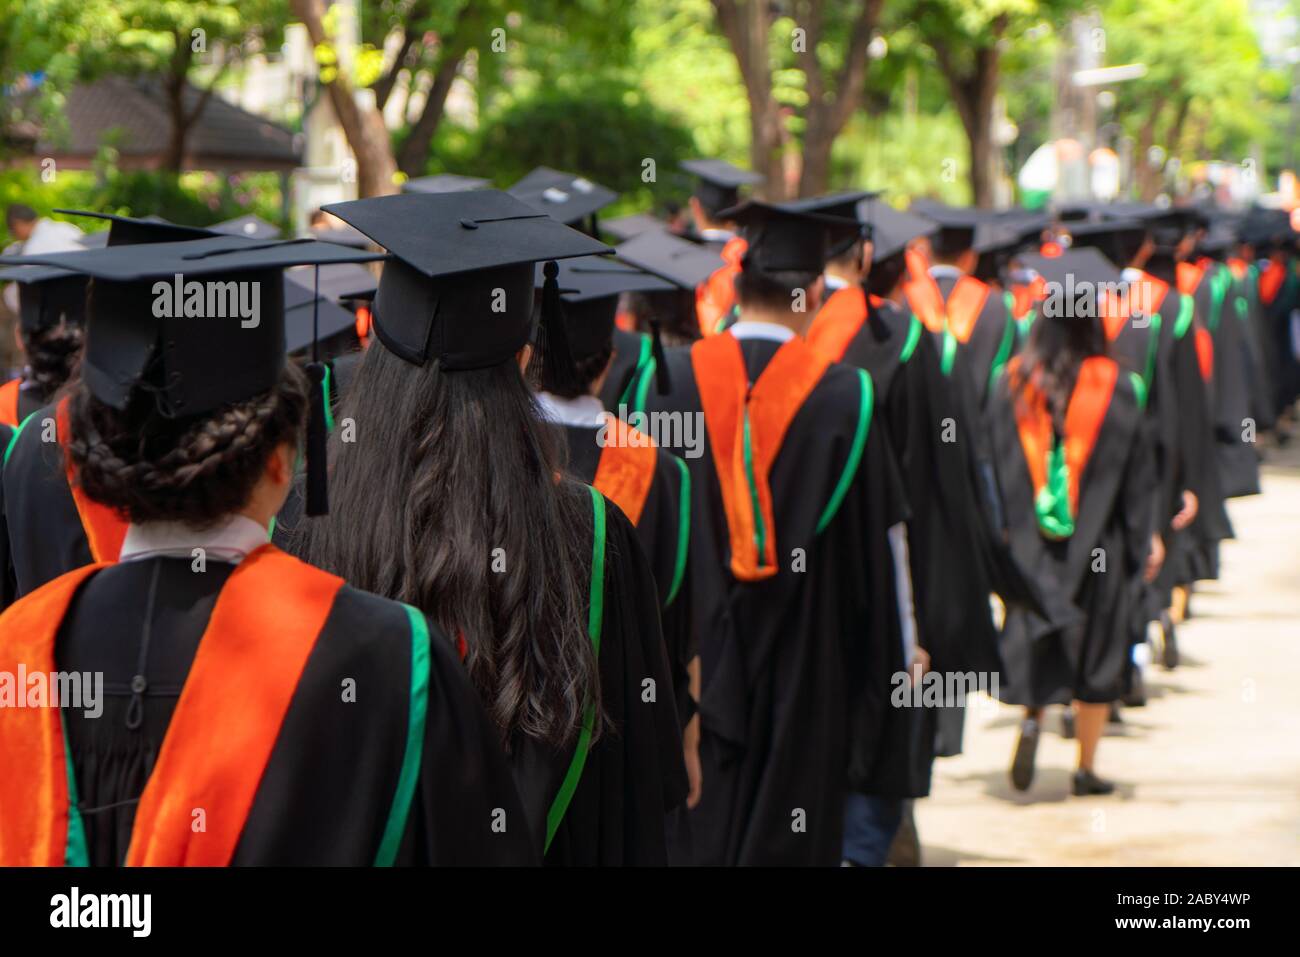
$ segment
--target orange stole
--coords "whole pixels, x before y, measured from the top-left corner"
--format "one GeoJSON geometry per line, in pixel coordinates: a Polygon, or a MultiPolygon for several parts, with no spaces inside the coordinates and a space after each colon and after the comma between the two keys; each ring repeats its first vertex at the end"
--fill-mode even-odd
{"type": "MultiPolygon", "coordinates": [[[[60,710],[53,707],[24,708],[0,707],[0,766],[5,769],[0,779],[0,866],[64,866],[70,810],[67,763],[60,710]]],[[[83,581],[104,565],[88,565],[59,577],[24,597],[0,616],[0,670],[15,675],[22,664],[30,674],[41,673],[48,676],[56,670],[54,651],[55,636],[71,600],[83,581]]]]}
{"type": "Polygon", "coordinates": [[[1176,286],[1179,292],[1185,295],[1193,295],[1198,287],[1204,275],[1204,269],[1198,265],[1186,262],[1179,262],[1176,266],[1176,286]]]}
{"type": "Polygon", "coordinates": [[[1283,264],[1274,260],[1270,260],[1267,266],[1260,272],[1259,281],[1259,291],[1261,302],[1271,305],[1276,298],[1284,283],[1286,270],[1283,264]]]}
{"type": "Polygon", "coordinates": [[[602,449],[592,485],[621,509],[634,526],[639,523],[648,494],[654,479],[658,455],[652,440],[614,416],[607,415],[606,443],[602,449]]]}
{"type": "Polygon", "coordinates": [[[1212,335],[1208,330],[1198,325],[1195,330],[1194,346],[1196,350],[1200,372],[1203,380],[1208,383],[1212,380],[1214,365],[1214,348],[1212,335]]]}
{"type": "MultiPolygon", "coordinates": [[[[1065,458],[1069,471],[1069,496],[1072,515],[1077,516],[1081,477],[1092,454],[1106,413],[1109,408],[1119,371],[1118,363],[1105,357],[1092,356],[1081,364],[1065,417],[1065,458]]],[[[1032,382],[1021,383],[1021,393],[1015,405],[1018,432],[1036,497],[1047,483],[1047,459],[1053,445],[1053,428],[1045,397],[1032,382]]],[[[1018,358],[1012,360],[1013,378],[1019,365],[1018,358]]]]}
{"type": "Polygon", "coordinates": [[[692,365],[699,392],[728,525],[731,550],[730,567],[735,578],[744,581],[762,580],[777,574],[774,512],[769,475],[789,424],[830,365],[829,360],[815,352],[803,339],[796,337],[782,344],[751,389],[739,342],[729,333],[696,342],[691,351],[692,365]]]}
{"type": "Polygon", "coordinates": [[[1249,266],[1244,260],[1237,258],[1231,258],[1227,260],[1227,264],[1234,278],[1239,281],[1243,279],[1247,274],[1249,266]]]}
{"type": "Polygon", "coordinates": [[[925,268],[923,261],[918,256],[908,259],[909,276],[904,285],[904,292],[911,307],[929,331],[936,333],[948,331],[962,344],[968,342],[990,291],[986,284],[970,276],[962,276],[957,280],[946,301],[936,281],[925,268]]]}
{"type": "Polygon", "coordinates": [[[724,264],[712,273],[696,290],[696,311],[701,333],[705,338],[716,334],[718,325],[733,308],[735,301],[734,280],[741,270],[741,262],[747,250],[747,241],[740,237],[732,237],[724,246],[721,252],[724,264]]]}
{"type": "MultiPolygon", "coordinates": [[[[66,479],[90,547],[93,562],[114,562],[118,560],[127,529],[128,523],[111,508],[86,496],[80,486],[71,458],[65,454],[66,479]]],[[[66,450],[70,434],[68,401],[66,397],[59,402],[56,412],[56,434],[59,444],[66,450]]]]}
{"type": "MultiPolygon", "coordinates": [[[[133,866],[223,866],[229,864],[307,660],[331,610],[342,580],[293,558],[268,544],[251,553],[235,570],[220,593],[167,730],[157,762],[140,799],[126,864],[133,866]],[[203,810],[206,830],[194,832],[195,810],[203,810]],[[231,707],[231,688],[238,689],[243,705],[231,707]]],[[[68,828],[68,784],[60,713],[53,709],[5,709],[6,730],[0,737],[0,754],[8,771],[0,785],[0,804],[6,824],[0,840],[0,863],[62,863],[68,828]],[[27,726],[13,724],[15,713],[27,726]]],[[[79,585],[102,564],[67,573],[16,603],[0,620],[0,634],[6,636],[0,662],[10,658],[52,671],[56,633],[79,585]]]]}
{"type": "Polygon", "coordinates": [[[868,303],[866,295],[860,284],[853,283],[835,291],[825,301],[813,321],[806,335],[806,341],[817,352],[833,362],[840,361],[851,342],[859,332],[866,320],[868,312],[868,303]]]}
{"type": "Polygon", "coordinates": [[[0,386],[0,423],[16,428],[19,424],[19,398],[21,379],[13,379],[0,386]]]}

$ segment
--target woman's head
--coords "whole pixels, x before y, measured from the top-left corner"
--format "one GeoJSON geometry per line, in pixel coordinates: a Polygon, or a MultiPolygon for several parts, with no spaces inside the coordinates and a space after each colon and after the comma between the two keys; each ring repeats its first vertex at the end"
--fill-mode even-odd
{"type": "Polygon", "coordinates": [[[345,399],[331,443],[331,512],[302,529],[294,550],[358,587],[414,605],[430,614],[449,635],[464,639],[468,671],[505,741],[518,731],[556,744],[569,740],[579,726],[585,701],[598,695],[597,667],[585,630],[586,570],[590,561],[589,500],[584,489],[557,480],[564,462],[556,436],[539,421],[520,358],[477,369],[446,371],[436,357],[416,366],[379,345],[368,349],[345,399]]]}
{"type": "Polygon", "coordinates": [[[1049,407],[1059,430],[1063,430],[1065,412],[1081,365],[1088,357],[1107,354],[1107,343],[1102,320],[1094,315],[1063,315],[1047,310],[1033,325],[1028,341],[1017,362],[1013,383],[1020,390],[1028,383],[1032,383],[1047,396],[1049,407]]]}
{"type": "Polygon", "coordinates": [[[196,528],[208,527],[228,515],[241,512],[266,524],[279,509],[288,491],[307,408],[306,380],[300,370],[289,364],[272,391],[195,416],[171,419],[160,414],[155,396],[147,390],[135,390],[125,410],[118,410],[93,397],[83,384],[71,398],[69,452],[85,495],[126,515],[132,522],[179,521],[196,528]]]}

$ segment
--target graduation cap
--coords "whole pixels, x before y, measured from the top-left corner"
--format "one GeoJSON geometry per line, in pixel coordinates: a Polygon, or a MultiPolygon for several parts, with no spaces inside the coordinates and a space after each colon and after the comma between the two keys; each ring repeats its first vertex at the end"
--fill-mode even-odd
{"type": "Polygon", "coordinates": [[[288,277],[317,288],[321,297],[333,302],[340,302],[348,300],[369,300],[374,298],[378,282],[374,274],[365,266],[355,262],[341,262],[314,267],[306,266],[293,268],[287,273],[288,277]]]}
{"type": "Polygon", "coordinates": [[[878,197],[874,196],[859,203],[857,213],[859,220],[865,224],[873,245],[873,262],[879,262],[902,253],[913,240],[936,233],[940,228],[934,221],[908,212],[898,210],[878,197]]]}
{"type": "MultiPolygon", "coordinates": [[[[111,407],[123,410],[140,391],[152,394],[159,413],[171,419],[200,414],[264,393],[275,387],[286,359],[283,270],[290,266],[382,258],[311,240],[259,241],[233,235],[177,242],[119,246],[33,257],[43,264],[76,271],[94,279],[87,305],[88,324],[81,376],[93,396],[111,407]]],[[[322,366],[315,362],[307,368],[313,382],[308,440],[307,513],[313,515],[326,512],[322,366]]],[[[16,257],[0,257],[0,263],[13,262],[16,257]]]]}
{"type": "Polygon", "coordinates": [[[281,229],[254,214],[249,214],[213,225],[209,229],[215,233],[244,236],[256,239],[270,239],[279,238],[281,234],[281,229]]]}
{"type": "Polygon", "coordinates": [[[975,277],[986,281],[997,279],[1008,262],[1018,253],[1028,247],[1037,248],[1043,230],[1048,227],[1050,220],[1044,215],[1015,212],[977,221],[973,236],[972,248],[979,256],[975,271],[975,277]]]}
{"type": "Polygon", "coordinates": [[[491,187],[491,181],[485,178],[465,176],[447,173],[433,175],[409,179],[402,184],[402,192],[440,193],[477,190],[491,187]]]}
{"type": "Polygon", "coordinates": [[[577,223],[618,199],[618,193],[578,175],[539,166],[506,190],[507,193],[536,210],[549,216],[566,225],[577,223]]]}
{"type": "MultiPolygon", "coordinates": [[[[560,299],[560,311],[573,358],[576,363],[599,354],[612,340],[619,298],[622,293],[647,293],[676,291],[677,285],[628,263],[600,256],[588,256],[564,260],[558,264],[557,282],[560,299]]],[[[658,322],[652,320],[651,326],[660,392],[667,393],[666,368],[658,322]]],[[[539,281],[542,267],[538,264],[539,281]]]]}
{"type": "Polygon", "coordinates": [[[1096,248],[1069,248],[1057,256],[1046,256],[1039,253],[1026,253],[1019,258],[1025,268],[1031,269],[1047,282],[1066,286],[1118,284],[1122,282],[1122,275],[1119,269],[1096,248]]]}
{"type": "Polygon", "coordinates": [[[939,227],[937,238],[934,244],[940,249],[953,252],[971,248],[974,241],[974,235],[977,225],[988,216],[988,212],[972,208],[950,206],[941,202],[922,198],[918,198],[912,202],[910,210],[936,223],[939,227]]]}
{"type": "Polygon", "coordinates": [[[789,201],[782,204],[782,208],[794,212],[819,214],[858,222],[859,228],[855,234],[843,238],[828,251],[828,259],[833,259],[845,252],[857,240],[865,237],[868,232],[865,222],[859,217],[858,210],[863,201],[879,196],[879,192],[855,190],[789,201]]]}
{"type": "Polygon", "coordinates": [[[356,315],[340,305],[316,283],[316,269],[306,266],[286,271],[284,275],[284,316],[286,353],[294,353],[356,327],[356,315]]]}
{"type": "Polygon", "coordinates": [[[646,232],[655,231],[667,231],[667,225],[650,214],[640,213],[609,220],[603,220],[600,224],[601,230],[620,242],[626,241],[646,232]]]}
{"type": "MultiPolygon", "coordinates": [[[[215,233],[210,229],[174,224],[156,216],[140,218],[81,210],[55,209],[56,213],[107,220],[110,224],[105,244],[110,247],[182,241],[212,237],[215,233]]],[[[83,242],[82,246],[90,246],[83,242]]]]}
{"type": "Polygon", "coordinates": [[[720,212],[719,216],[738,224],[748,243],[743,261],[743,268],[765,272],[788,271],[821,273],[832,251],[860,235],[861,225],[856,218],[851,219],[800,209],[793,203],[774,204],[750,199],[739,206],[720,212]]]}
{"type": "Polygon", "coordinates": [[[725,263],[716,250],[689,241],[665,231],[647,231],[617,246],[615,250],[618,258],[667,280],[681,289],[693,290],[725,263]]]}
{"type": "Polygon", "coordinates": [[[312,237],[317,240],[356,249],[368,249],[371,244],[365,235],[357,230],[349,227],[316,230],[312,231],[312,237]]]}
{"type": "Polygon", "coordinates": [[[84,323],[86,294],[88,278],[66,269],[42,265],[15,265],[5,269],[0,269],[0,282],[12,281],[18,283],[19,313],[20,329],[30,334],[55,326],[62,321],[74,326],[84,323]]]}
{"type": "Polygon", "coordinates": [[[1105,219],[1093,222],[1074,222],[1066,224],[1072,248],[1097,248],[1113,262],[1123,265],[1131,262],[1146,239],[1148,229],[1146,224],[1139,219],[1105,219]]]}
{"type": "Polygon", "coordinates": [[[1284,210],[1259,207],[1253,207],[1247,211],[1238,228],[1240,242],[1265,249],[1292,241],[1295,236],[1288,213],[1284,210]]]}
{"type": "MultiPolygon", "coordinates": [[[[375,331],[384,347],[417,366],[434,357],[448,370],[485,368],[512,358],[531,338],[535,263],[610,252],[610,248],[497,190],[435,194],[405,194],[352,201],[324,207],[393,253],[379,282],[373,309],[375,331]]],[[[547,363],[562,371],[570,365],[561,322],[551,322],[558,308],[558,287],[550,274],[543,288],[542,319],[547,363]]]]}
{"type": "Polygon", "coordinates": [[[764,177],[754,172],[742,169],[721,159],[705,159],[684,160],[679,166],[697,179],[694,194],[708,211],[715,212],[737,206],[739,202],[739,187],[763,182],[764,177]]]}

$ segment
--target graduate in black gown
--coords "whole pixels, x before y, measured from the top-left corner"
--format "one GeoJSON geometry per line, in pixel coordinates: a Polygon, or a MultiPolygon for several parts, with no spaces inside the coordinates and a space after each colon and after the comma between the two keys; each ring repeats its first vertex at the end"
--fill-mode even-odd
{"type": "Polygon", "coordinates": [[[267,528],[289,492],[310,401],[308,379],[285,361],[281,271],[287,265],[331,260],[339,248],[317,243],[262,244],[237,237],[67,254],[68,264],[92,278],[82,382],[67,404],[67,452],[86,499],[124,514],[130,522],[116,564],[91,564],[54,579],[0,615],[0,668],[103,677],[92,694],[43,708],[1,708],[0,863],[53,865],[518,864],[537,860],[525,816],[494,731],[445,633],[416,609],[365,593],[271,546],[267,528]],[[157,313],[178,275],[195,293],[194,308],[157,313]],[[238,290],[239,313],[210,299],[216,286],[238,290]]]}
{"type": "MultiPolygon", "coordinates": [[[[563,453],[538,417],[529,384],[535,262],[608,252],[606,247],[498,191],[381,197],[333,206],[329,210],[390,251],[373,307],[377,343],[367,350],[341,408],[355,435],[331,434],[331,515],[285,530],[298,553],[355,584],[425,609],[454,639],[512,763],[536,851],[549,864],[663,864],[667,858],[665,814],[684,802],[687,786],[671,668],[659,621],[660,595],[633,524],[600,492],[562,475],[563,453]]],[[[542,294],[541,353],[560,376],[573,364],[556,315],[558,288],[549,264],[542,294]]]]}
{"type": "MultiPolygon", "coordinates": [[[[928,221],[868,201],[859,207],[870,239],[854,244],[827,264],[825,282],[830,292],[806,334],[809,344],[828,358],[866,369],[875,383],[878,412],[889,424],[889,435],[913,509],[908,524],[908,544],[920,647],[928,657],[928,670],[938,674],[1000,672],[996,629],[988,606],[992,587],[980,538],[979,507],[968,463],[969,443],[945,441],[944,418],[951,413],[950,381],[942,374],[935,343],[917,318],[899,305],[907,244],[935,229],[928,221]]],[[[965,708],[946,700],[941,707],[890,709],[890,741],[872,775],[870,793],[879,800],[916,798],[928,795],[933,758],[958,752],[965,708]]],[[[867,855],[846,836],[846,858],[860,864],[884,864],[884,853],[867,855]]]]}
{"type": "Polygon", "coordinates": [[[603,379],[611,372],[615,315],[621,294],[675,292],[673,284],[625,263],[603,257],[580,257],[559,262],[560,309],[573,360],[573,374],[566,383],[543,369],[543,381],[537,399],[542,418],[562,430],[567,453],[567,472],[580,481],[593,486],[617,506],[633,524],[654,573],[660,601],[660,619],[672,669],[685,761],[692,787],[684,807],[672,818],[673,860],[689,861],[689,830],[684,811],[698,803],[701,784],[698,749],[699,727],[700,664],[691,605],[691,579],[689,568],[691,517],[690,473],[683,460],[655,446],[653,438],[602,409],[599,398],[603,379]]]}
{"type": "Polygon", "coordinates": [[[906,553],[906,506],[884,416],[875,414],[875,387],[869,372],[824,360],[801,337],[819,302],[826,254],[834,243],[857,236],[857,222],[752,201],[727,214],[741,222],[749,243],[737,289],[740,319],[725,332],[668,352],[671,394],[650,393],[648,411],[666,421],[703,422],[705,447],[674,445],[691,469],[693,595],[703,670],[701,749],[705,788],[691,822],[698,863],[834,865],[841,861],[845,802],[852,788],[868,788],[883,746],[892,677],[905,671],[916,654],[906,553]]]}
{"type": "MultiPolygon", "coordinates": [[[[114,561],[126,530],[125,518],[86,499],[67,478],[66,433],[68,429],[66,399],[62,395],[41,392],[50,401],[25,418],[5,445],[0,474],[0,511],[4,512],[6,537],[0,583],[0,607],[72,569],[96,561],[114,561]]],[[[367,274],[358,261],[380,258],[375,253],[327,246],[321,264],[298,267],[285,273],[282,296],[286,350],[303,350],[320,330],[324,339],[348,321],[315,314],[322,309],[344,310],[323,298],[330,289],[365,292],[367,274]],[[338,269],[344,271],[342,285],[336,283],[338,269]],[[325,280],[315,280],[315,271],[325,272],[325,280]]],[[[224,235],[208,230],[128,217],[109,216],[106,247],[118,248],[174,241],[190,241],[224,235]]],[[[43,283],[78,289],[78,298],[61,299],[76,316],[84,314],[87,278],[70,269],[33,263],[43,256],[26,256],[23,264],[11,268],[27,275],[64,277],[43,283]]],[[[81,343],[80,318],[70,325],[65,314],[63,327],[75,327],[75,342],[81,343]]],[[[334,379],[327,374],[322,389],[329,390],[334,379]]],[[[99,214],[81,211],[75,215],[100,218],[99,214]]],[[[75,267],[78,258],[59,257],[75,267]]],[[[74,363],[80,354],[80,347],[68,360],[74,363]]]]}
{"type": "Polygon", "coordinates": [[[0,271],[0,282],[12,280],[19,286],[19,336],[26,365],[22,376],[0,385],[0,423],[15,429],[38,409],[47,404],[73,373],[82,349],[86,286],[86,278],[57,268],[30,265],[11,267],[0,271]]]}
{"type": "MultiPolygon", "coordinates": [[[[1160,502],[1152,481],[1152,447],[1144,423],[1140,377],[1109,356],[1096,296],[1088,289],[1077,299],[1063,297],[1062,289],[1119,281],[1117,271],[1101,257],[1066,256],[1037,258],[1033,266],[1046,281],[1048,292],[1026,345],[997,381],[988,412],[1013,555],[1038,583],[1046,605],[1045,614],[1010,607],[1003,627],[1003,701],[1024,705],[1035,725],[1046,704],[1074,702],[1080,759],[1071,785],[1076,795],[1111,793],[1114,786],[1094,773],[1095,752],[1110,707],[1126,690],[1142,578],[1153,578],[1160,556],[1155,515],[1160,502]]],[[[1023,791],[1032,779],[1036,737],[1022,734],[1013,763],[1012,782],[1023,791]]]]}

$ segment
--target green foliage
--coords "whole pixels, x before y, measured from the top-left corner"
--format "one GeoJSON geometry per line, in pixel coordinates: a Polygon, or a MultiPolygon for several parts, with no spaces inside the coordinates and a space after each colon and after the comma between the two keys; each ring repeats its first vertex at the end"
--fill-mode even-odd
{"type": "Polygon", "coordinates": [[[648,202],[650,195],[663,199],[665,190],[641,180],[646,159],[654,160],[656,179],[666,186],[679,161],[693,154],[691,136],[679,122],[653,105],[644,94],[634,88],[607,83],[594,83],[570,88],[540,88],[533,96],[514,102],[484,124],[475,159],[463,169],[507,185],[540,164],[583,174],[624,194],[629,204],[648,202]]]}

